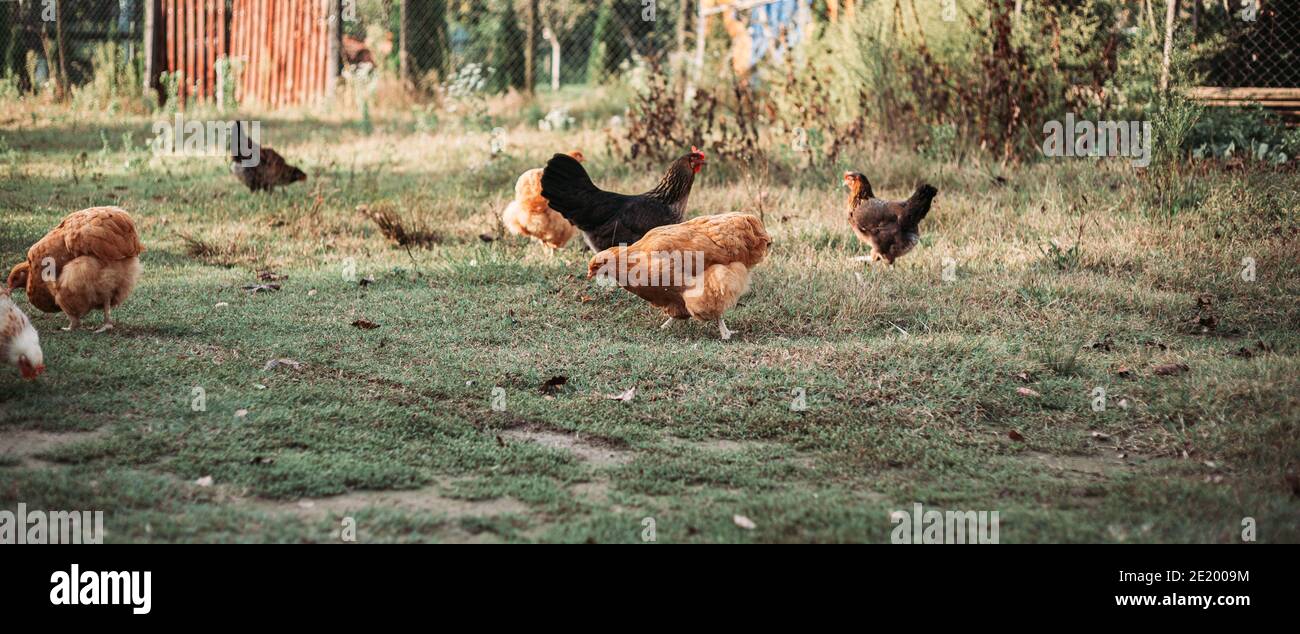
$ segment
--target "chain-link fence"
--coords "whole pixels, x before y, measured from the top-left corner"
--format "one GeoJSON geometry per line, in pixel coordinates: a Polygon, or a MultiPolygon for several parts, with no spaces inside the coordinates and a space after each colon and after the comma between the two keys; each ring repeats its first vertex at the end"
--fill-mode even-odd
{"type": "MultiPolygon", "coordinates": [[[[286,37],[314,37],[310,55],[336,55],[344,66],[369,63],[382,75],[404,79],[412,89],[430,92],[468,66],[480,70],[490,91],[549,89],[603,83],[640,57],[701,69],[707,74],[745,71],[764,57],[781,55],[782,48],[812,28],[852,17],[868,5],[884,3],[916,14],[919,0],[306,0],[307,4],[333,5],[339,21],[339,46],[326,49],[314,46],[320,37],[309,24],[286,37]]],[[[141,87],[148,72],[150,84],[159,87],[159,75],[176,65],[165,54],[183,50],[186,44],[160,40],[160,31],[205,39],[218,58],[238,48],[241,27],[236,9],[245,4],[274,17],[290,0],[0,0],[0,76],[20,92],[90,84],[111,65],[112,77],[125,76],[141,87]],[[157,16],[178,12],[221,20],[222,29],[165,31],[170,23],[157,16]]],[[[1300,88],[1300,0],[1182,0],[1177,16],[1179,29],[1190,29],[1196,41],[1220,34],[1228,39],[1226,47],[1202,68],[1207,84],[1221,87],[1300,88]]],[[[1157,0],[1120,1],[1124,22],[1115,28],[1161,27],[1165,4],[1157,0]]],[[[1034,0],[985,0],[990,3],[1014,2],[1018,9],[1034,0]]],[[[270,72],[264,63],[244,69],[248,73],[270,72]]],[[[933,0],[940,6],[922,8],[937,11],[956,0],[933,0]]],[[[250,20],[248,27],[265,29],[265,20],[250,20]]]]}
{"type": "Polygon", "coordinates": [[[0,75],[21,91],[30,92],[51,82],[56,86],[84,85],[93,81],[98,66],[101,73],[108,64],[118,70],[131,67],[138,60],[143,39],[143,0],[0,0],[0,75]]]}
{"type": "Polygon", "coordinates": [[[1206,83],[1213,86],[1228,87],[1291,88],[1300,87],[1300,0],[1239,0],[1205,3],[1198,0],[1183,12],[1183,23],[1192,25],[1198,38],[1207,32],[1220,33],[1228,39],[1225,49],[1205,63],[1206,83]]]}

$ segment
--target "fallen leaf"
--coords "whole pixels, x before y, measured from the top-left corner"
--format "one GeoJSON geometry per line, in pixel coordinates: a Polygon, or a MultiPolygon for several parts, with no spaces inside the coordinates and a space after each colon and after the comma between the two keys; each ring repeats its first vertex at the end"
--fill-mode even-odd
{"type": "Polygon", "coordinates": [[[756,524],[746,516],[736,514],[738,515],[733,515],[733,521],[737,527],[747,530],[756,530],[756,524]]]}
{"type": "Polygon", "coordinates": [[[1031,376],[1026,372],[1021,372],[1016,375],[1017,379],[1023,382],[1028,383],[1032,380],[1031,376]]]}
{"type": "Polygon", "coordinates": [[[1023,396],[1032,397],[1042,396],[1040,393],[1030,388],[1024,387],[1017,388],[1017,393],[1023,396]]]}
{"type": "Polygon", "coordinates": [[[279,291],[281,288],[279,284],[250,284],[242,287],[242,288],[255,294],[261,292],[266,292],[279,291]]]}
{"type": "Polygon", "coordinates": [[[1024,438],[1022,434],[1015,430],[1010,430],[1007,437],[1014,441],[1019,442],[1024,442],[1024,438]]]}
{"type": "Polygon", "coordinates": [[[212,476],[204,476],[194,481],[194,484],[200,487],[210,487],[214,485],[214,480],[212,476]]]}
{"type": "Polygon", "coordinates": [[[264,372],[274,370],[282,366],[295,370],[300,369],[302,363],[295,360],[286,358],[271,359],[264,365],[263,370],[264,372]]]}
{"type": "Polygon", "coordinates": [[[240,409],[235,411],[234,415],[238,418],[242,418],[246,417],[249,412],[247,409],[240,409]]]}
{"type": "Polygon", "coordinates": [[[380,324],[374,322],[366,319],[357,319],[351,323],[352,326],[360,329],[371,330],[379,328],[380,324]]]}
{"type": "Polygon", "coordinates": [[[217,308],[221,308],[230,306],[228,302],[219,302],[214,306],[217,308]]]}
{"type": "Polygon", "coordinates": [[[289,276],[278,274],[269,270],[258,272],[257,276],[260,281],[269,282],[279,281],[287,278],[289,276]]]}
{"type": "Polygon", "coordinates": [[[307,292],[309,297],[314,296],[318,293],[316,289],[311,289],[307,292]]]}
{"type": "Polygon", "coordinates": [[[607,395],[606,398],[610,400],[625,401],[623,402],[630,401],[635,397],[636,391],[636,387],[633,387],[617,395],[607,395]]]}
{"type": "Polygon", "coordinates": [[[1116,375],[1122,378],[1130,378],[1134,376],[1134,373],[1132,369],[1126,366],[1120,366],[1115,372],[1116,375]]]}
{"type": "Polygon", "coordinates": [[[540,390],[542,394],[552,394],[561,386],[565,385],[568,380],[566,376],[558,375],[552,377],[542,384],[540,390]]]}
{"type": "Polygon", "coordinates": [[[1172,363],[1156,366],[1153,370],[1153,374],[1161,376],[1168,376],[1180,374],[1189,371],[1189,366],[1181,363],[1172,363]]]}
{"type": "Polygon", "coordinates": [[[1093,439],[1101,441],[1107,441],[1110,439],[1110,435],[1097,431],[1093,431],[1090,435],[1093,439]]]}
{"type": "Polygon", "coordinates": [[[254,388],[258,390],[263,390],[267,389],[267,386],[262,384],[254,384],[254,388]]]}

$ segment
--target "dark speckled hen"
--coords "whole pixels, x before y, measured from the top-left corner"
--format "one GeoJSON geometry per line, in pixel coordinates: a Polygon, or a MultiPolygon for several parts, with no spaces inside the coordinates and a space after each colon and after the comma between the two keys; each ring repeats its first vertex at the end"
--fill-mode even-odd
{"type": "Polygon", "coordinates": [[[233,172],[240,181],[253,192],[264,191],[273,192],[275,188],[307,180],[307,175],[300,169],[289,164],[282,156],[272,149],[260,147],[252,138],[245,139],[242,121],[236,121],[233,127],[231,159],[231,167],[233,172]]]}
{"type": "Polygon", "coordinates": [[[910,251],[920,240],[919,225],[929,211],[933,199],[937,194],[937,189],[928,184],[921,185],[909,199],[901,201],[888,201],[875,198],[870,184],[865,176],[858,172],[845,172],[843,181],[849,188],[848,205],[849,223],[860,240],[872,247],[871,260],[885,260],[891,267],[896,259],[910,251]]]}

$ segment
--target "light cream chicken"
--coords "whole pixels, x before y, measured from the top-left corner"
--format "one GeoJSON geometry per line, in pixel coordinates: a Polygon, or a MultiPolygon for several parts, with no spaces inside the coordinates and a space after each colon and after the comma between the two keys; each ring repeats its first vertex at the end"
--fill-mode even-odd
{"type": "Polygon", "coordinates": [[[17,367],[22,377],[31,380],[39,376],[45,369],[43,354],[39,340],[39,335],[26,315],[13,301],[7,289],[0,289],[0,360],[7,364],[17,367]]]}
{"type": "Polygon", "coordinates": [[[139,256],[144,250],[130,215],[124,210],[114,207],[97,207],[76,212],[68,216],[28,251],[27,260],[15,266],[8,277],[9,290],[25,289],[30,303],[44,312],[65,312],[71,321],[64,331],[80,328],[80,320],[92,310],[103,310],[103,325],[95,332],[103,332],[114,328],[111,312],[129,297],[142,272],[139,256]]]}
{"type": "MultiPolygon", "coordinates": [[[[550,207],[547,199],[543,197],[541,181],[544,169],[536,168],[523,173],[517,180],[515,187],[515,198],[502,213],[502,221],[507,230],[513,234],[529,237],[541,243],[552,256],[555,250],[564,246],[577,233],[577,228],[561,215],[550,207]]],[[[569,156],[580,162],[585,158],[578,149],[568,153],[569,156]]]]}
{"type": "Polygon", "coordinates": [[[740,213],[726,213],[695,218],[682,223],[655,227],[632,245],[611,247],[597,254],[589,264],[589,277],[611,281],[663,310],[668,318],[661,327],[666,328],[677,321],[692,318],[703,321],[718,321],[721,339],[730,339],[733,334],[723,320],[724,313],[735,306],[742,295],[748,291],[752,269],[766,257],[771,241],[762,223],[756,216],[740,213]]]}

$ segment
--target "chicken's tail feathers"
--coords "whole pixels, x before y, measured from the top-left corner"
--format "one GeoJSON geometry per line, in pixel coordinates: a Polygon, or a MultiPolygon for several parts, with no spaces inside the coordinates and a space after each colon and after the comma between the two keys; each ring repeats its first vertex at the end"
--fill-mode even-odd
{"type": "Polygon", "coordinates": [[[6,291],[25,289],[27,285],[30,266],[28,261],[23,261],[13,267],[8,275],[5,287],[6,291]]]}
{"type": "Polygon", "coordinates": [[[598,225],[602,219],[599,216],[601,205],[594,205],[593,197],[598,197],[606,193],[596,187],[579,161],[566,154],[555,154],[548,162],[542,173],[541,182],[541,193],[551,207],[580,228],[598,225]]]}
{"type": "Polygon", "coordinates": [[[914,202],[920,202],[928,205],[931,200],[937,195],[938,191],[935,187],[927,183],[922,185],[915,191],[910,200],[914,202]]]}
{"type": "Polygon", "coordinates": [[[904,217],[900,218],[901,223],[909,230],[914,230],[916,226],[929,212],[932,202],[939,190],[927,183],[920,186],[908,200],[904,212],[904,217]]]}

